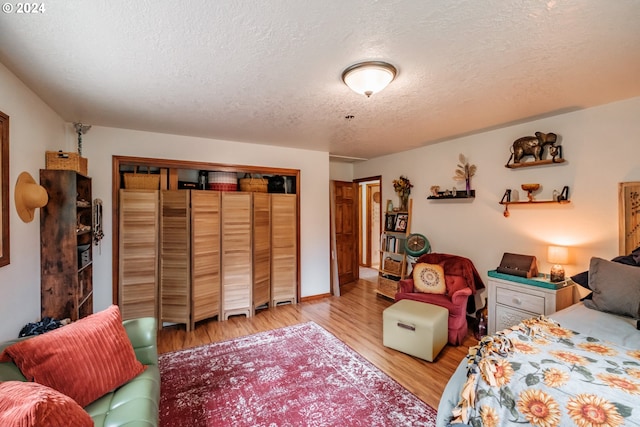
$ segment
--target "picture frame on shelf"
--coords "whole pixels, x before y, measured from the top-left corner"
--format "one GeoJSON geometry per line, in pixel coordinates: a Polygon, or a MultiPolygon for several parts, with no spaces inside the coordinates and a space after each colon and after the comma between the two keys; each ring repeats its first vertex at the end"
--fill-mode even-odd
{"type": "Polygon", "coordinates": [[[408,214],[397,214],[395,220],[395,224],[394,231],[399,232],[405,232],[407,228],[408,218],[408,214]]]}
{"type": "Polygon", "coordinates": [[[392,212],[393,210],[393,201],[391,200],[387,200],[386,211],[387,212],[392,212]]]}
{"type": "Polygon", "coordinates": [[[396,215],[394,214],[386,214],[385,221],[385,231],[394,231],[395,229],[396,215]]]}

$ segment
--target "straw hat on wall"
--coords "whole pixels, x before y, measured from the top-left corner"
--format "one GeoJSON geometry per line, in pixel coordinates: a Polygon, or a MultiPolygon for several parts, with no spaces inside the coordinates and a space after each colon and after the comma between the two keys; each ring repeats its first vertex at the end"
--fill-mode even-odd
{"type": "Polygon", "coordinates": [[[46,205],[48,201],[48,195],[45,188],[39,185],[28,172],[22,172],[19,176],[17,180],[14,193],[14,197],[17,213],[24,223],[28,223],[33,221],[35,209],[40,208],[46,205]]]}

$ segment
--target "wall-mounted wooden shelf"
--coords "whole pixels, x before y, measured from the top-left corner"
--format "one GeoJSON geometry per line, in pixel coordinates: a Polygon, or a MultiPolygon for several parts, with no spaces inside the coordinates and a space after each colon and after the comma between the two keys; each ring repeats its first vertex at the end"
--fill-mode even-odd
{"type": "Polygon", "coordinates": [[[438,196],[428,196],[427,199],[430,200],[444,200],[467,199],[471,199],[475,198],[475,190],[470,190],[470,194],[468,196],[466,191],[457,191],[455,196],[450,194],[445,196],[445,192],[438,192],[438,196]]]}
{"type": "Polygon", "coordinates": [[[557,164],[565,163],[565,159],[561,158],[555,159],[548,159],[536,161],[531,161],[518,163],[508,164],[505,165],[506,168],[515,169],[525,167],[539,166],[557,164]]]}
{"type": "Polygon", "coordinates": [[[571,202],[568,200],[534,200],[532,201],[523,201],[503,202],[499,202],[500,205],[504,205],[505,209],[503,214],[506,218],[510,215],[508,209],[508,205],[522,205],[545,204],[567,204],[571,202]]]}
{"type": "Polygon", "coordinates": [[[519,201],[511,201],[511,190],[507,189],[502,199],[498,204],[504,205],[505,209],[503,215],[508,218],[510,214],[508,210],[508,205],[521,205],[544,204],[549,204],[553,203],[558,204],[569,204],[569,186],[564,186],[561,192],[556,197],[555,190],[554,193],[554,199],[538,200],[533,199],[532,193],[539,188],[539,184],[528,184],[527,186],[532,188],[526,188],[524,183],[522,186],[523,190],[528,191],[528,200],[519,201]]]}

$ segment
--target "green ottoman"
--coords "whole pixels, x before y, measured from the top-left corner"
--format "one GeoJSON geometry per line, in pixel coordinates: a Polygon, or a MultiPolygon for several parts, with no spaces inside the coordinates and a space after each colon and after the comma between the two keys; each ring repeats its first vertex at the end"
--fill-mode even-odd
{"type": "Polygon", "coordinates": [[[432,362],[446,344],[448,339],[448,309],[427,303],[410,300],[400,300],[383,311],[383,345],[419,358],[432,362]]]}

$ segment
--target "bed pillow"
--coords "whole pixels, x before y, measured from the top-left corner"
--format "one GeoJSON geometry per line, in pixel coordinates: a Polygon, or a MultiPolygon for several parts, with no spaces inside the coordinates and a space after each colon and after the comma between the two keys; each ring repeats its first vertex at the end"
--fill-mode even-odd
{"type": "Polygon", "coordinates": [[[640,268],[635,267],[594,257],[590,260],[589,277],[589,287],[593,292],[591,300],[584,300],[585,306],[601,311],[634,318],[640,318],[640,268]]]}
{"type": "Polygon", "coordinates": [[[627,265],[636,266],[638,265],[635,257],[632,253],[628,255],[624,255],[615,257],[610,261],[616,262],[627,265]]]}
{"type": "Polygon", "coordinates": [[[414,268],[413,273],[414,287],[417,292],[437,294],[445,294],[446,290],[446,286],[443,268],[439,265],[435,264],[419,263],[414,268]]]}
{"type": "Polygon", "coordinates": [[[4,351],[18,367],[27,380],[34,381],[52,388],[70,397],[83,407],[112,390],[127,382],[144,371],[146,367],[136,359],[135,352],[123,326],[119,309],[115,304],[107,309],[86,317],[70,324],[38,336],[21,341],[8,347],[4,351]]]}
{"type": "Polygon", "coordinates": [[[82,409],[79,404],[69,397],[55,390],[40,384],[32,382],[12,381],[0,382],[0,426],[43,427],[89,427],[95,424],[87,412],[82,409]]]}
{"type": "MultiPolygon", "coordinates": [[[[611,261],[623,264],[640,267],[640,247],[638,247],[628,255],[614,257],[611,261]]],[[[591,289],[589,286],[589,270],[587,270],[582,272],[575,275],[571,276],[571,280],[577,284],[587,289],[591,289]]],[[[592,299],[592,295],[590,292],[584,299],[592,299]]]]}
{"type": "Polygon", "coordinates": [[[570,277],[572,281],[587,289],[591,289],[589,287],[589,270],[582,272],[570,277]]]}

